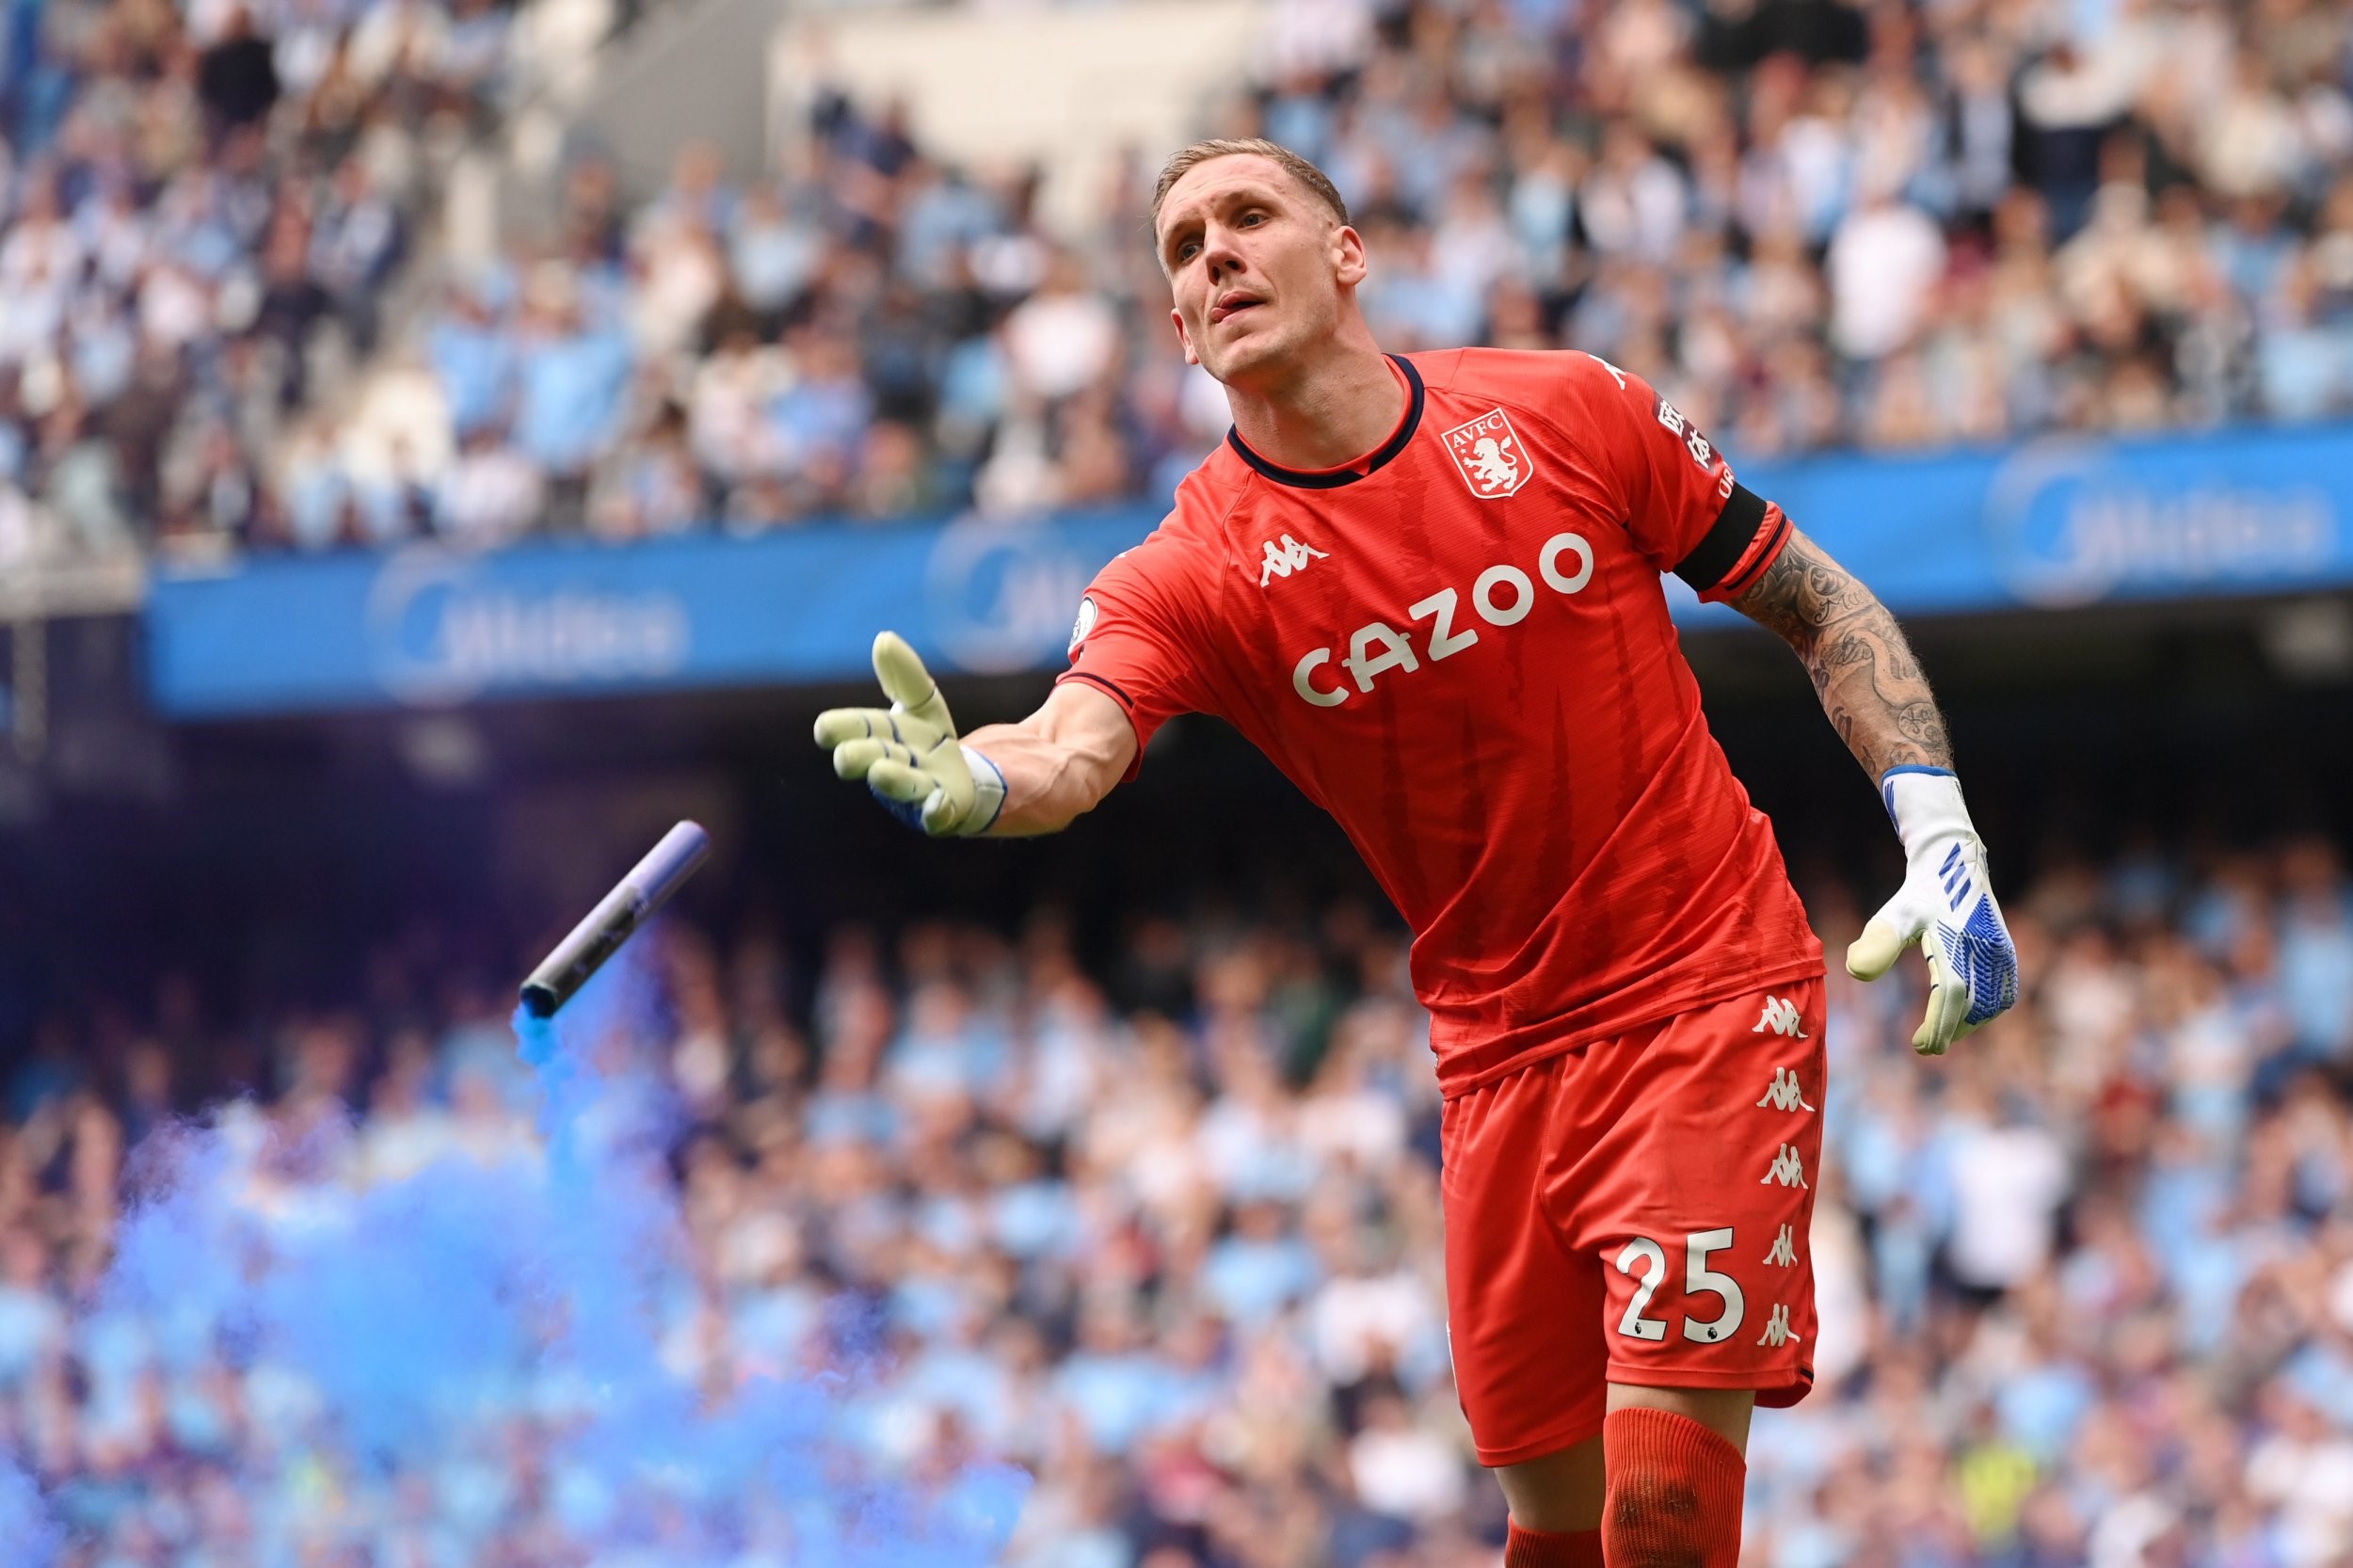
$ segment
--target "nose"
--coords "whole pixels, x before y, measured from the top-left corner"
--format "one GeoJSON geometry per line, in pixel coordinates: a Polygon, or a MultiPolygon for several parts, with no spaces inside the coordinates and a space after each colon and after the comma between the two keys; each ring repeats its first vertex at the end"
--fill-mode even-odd
{"type": "Polygon", "coordinates": [[[1214,281],[1220,281],[1241,269],[1242,261],[1235,242],[1235,232],[1223,224],[1210,223],[1203,234],[1203,261],[1206,273],[1214,281]]]}

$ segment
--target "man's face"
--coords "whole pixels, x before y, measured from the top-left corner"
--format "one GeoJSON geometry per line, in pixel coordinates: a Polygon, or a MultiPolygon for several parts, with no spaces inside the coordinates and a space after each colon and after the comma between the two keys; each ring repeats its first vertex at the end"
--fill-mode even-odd
{"type": "Polygon", "coordinates": [[[1330,337],[1339,322],[1342,292],[1366,275],[1361,240],[1278,165],[1263,156],[1236,154],[1211,159],[1190,169],[1172,187],[1162,204],[1156,239],[1160,263],[1171,282],[1174,324],[1189,362],[1200,363],[1222,383],[1241,384],[1281,374],[1301,350],[1330,337]]]}

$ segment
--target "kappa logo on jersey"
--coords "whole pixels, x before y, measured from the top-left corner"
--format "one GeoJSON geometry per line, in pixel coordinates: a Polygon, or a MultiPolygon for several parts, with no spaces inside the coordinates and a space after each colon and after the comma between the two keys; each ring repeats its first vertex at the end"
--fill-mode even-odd
{"type": "Polygon", "coordinates": [[[1804,1189],[1808,1186],[1803,1176],[1801,1156],[1793,1146],[1783,1143],[1769,1171],[1760,1180],[1760,1184],[1775,1184],[1804,1189]]]}
{"type": "Polygon", "coordinates": [[[1098,613],[1096,604],[1091,594],[1081,598],[1068,646],[1068,653],[1074,657],[1086,637],[1094,628],[1098,613]]]}
{"type": "Polygon", "coordinates": [[[1533,474],[1533,461],[1500,407],[1444,433],[1442,440],[1473,495],[1481,499],[1502,499],[1518,491],[1533,474]]]}
{"type": "Polygon", "coordinates": [[[1794,1265],[1796,1261],[1794,1243],[1794,1225],[1785,1224],[1780,1228],[1776,1239],[1763,1261],[1766,1266],[1788,1267],[1794,1265]]]}
{"type": "Polygon", "coordinates": [[[1811,1112],[1816,1109],[1802,1099],[1801,1087],[1794,1069],[1777,1066],[1764,1096],[1756,1104],[1756,1108],[1769,1108],[1780,1112],[1801,1111],[1811,1112]]]}
{"type": "Polygon", "coordinates": [[[1771,1309],[1763,1334],[1757,1343],[1778,1349],[1792,1340],[1801,1340],[1801,1336],[1792,1332],[1789,1326],[1789,1308],[1785,1304],[1776,1304],[1771,1309]]]}
{"type": "Polygon", "coordinates": [[[1271,577],[1287,577],[1295,571],[1304,569],[1311,559],[1328,558],[1327,553],[1297,541],[1287,533],[1279,540],[1264,542],[1264,557],[1259,582],[1262,588],[1268,584],[1271,577]]]}
{"type": "Polygon", "coordinates": [[[1769,1030],[1779,1034],[1802,1039],[1808,1038],[1801,1029],[1801,1022],[1798,1007],[1790,1000],[1768,995],[1759,1021],[1753,1029],[1752,1032],[1765,1032],[1769,1030]]]}

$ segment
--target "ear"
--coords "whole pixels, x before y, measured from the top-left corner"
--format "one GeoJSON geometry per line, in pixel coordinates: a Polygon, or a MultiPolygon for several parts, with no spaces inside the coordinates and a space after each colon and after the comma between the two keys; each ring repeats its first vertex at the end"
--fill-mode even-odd
{"type": "Polygon", "coordinates": [[[1191,365],[1199,365],[1200,359],[1190,339],[1181,312],[1172,307],[1170,317],[1187,363],[1191,365]]]}
{"type": "Polygon", "coordinates": [[[1361,235],[1351,226],[1343,224],[1337,227],[1332,233],[1329,249],[1336,282],[1343,287],[1353,288],[1360,284],[1369,272],[1365,247],[1361,235]]]}

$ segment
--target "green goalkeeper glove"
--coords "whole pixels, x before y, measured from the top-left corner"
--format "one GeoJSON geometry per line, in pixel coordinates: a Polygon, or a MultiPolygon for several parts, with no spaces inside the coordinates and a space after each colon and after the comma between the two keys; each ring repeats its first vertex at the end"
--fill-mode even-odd
{"type": "Polygon", "coordinates": [[[872,648],[872,668],[892,707],[835,709],[820,713],[813,729],[817,744],[831,749],[836,772],[843,779],[864,779],[876,798],[902,821],[935,837],[971,836],[985,832],[1002,810],[1006,791],[1002,774],[984,755],[961,744],[944,697],[914,649],[894,632],[879,632],[872,648]]]}

